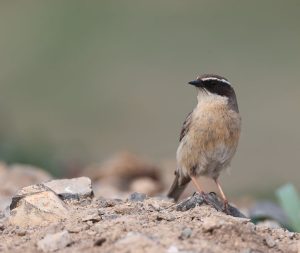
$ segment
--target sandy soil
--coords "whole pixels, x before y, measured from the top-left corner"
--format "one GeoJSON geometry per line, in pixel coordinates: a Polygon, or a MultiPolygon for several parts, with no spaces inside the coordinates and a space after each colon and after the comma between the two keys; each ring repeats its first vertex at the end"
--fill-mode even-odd
{"type": "Polygon", "coordinates": [[[157,253],[162,252],[172,253],[185,252],[221,253],[226,252],[254,253],[263,252],[300,252],[300,235],[281,229],[273,229],[259,225],[255,225],[245,218],[236,218],[217,211],[208,205],[198,206],[187,211],[176,211],[176,206],[171,201],[157,198],[148,198],[142,201],[118,200],[111,200],[100,198],[91,200],[71,201],[66,202],[69,213],[66,219],[48,224],[42,224],[38,226],[18,227],[3,221],[0,225],[0,252],[49,252],[53,251],[64,252],[149,252],[157,253]],[[47,236],[56,235],[55,239],[47,240],[47,236]]]}

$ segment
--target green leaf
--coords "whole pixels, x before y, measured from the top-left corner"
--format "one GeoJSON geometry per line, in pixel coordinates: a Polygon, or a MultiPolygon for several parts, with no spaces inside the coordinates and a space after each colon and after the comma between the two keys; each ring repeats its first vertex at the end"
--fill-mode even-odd
{"type": "Polygon", "coordinates": [[[276,192],[276,195],[280,203],[280,204],[286,213],[289,219],[291,224],[290,225],[293,229],[295,231],[300,232],[300,199],[297,191],[293,185],[291,184],[286,184],[278,189],[276,192]]]}

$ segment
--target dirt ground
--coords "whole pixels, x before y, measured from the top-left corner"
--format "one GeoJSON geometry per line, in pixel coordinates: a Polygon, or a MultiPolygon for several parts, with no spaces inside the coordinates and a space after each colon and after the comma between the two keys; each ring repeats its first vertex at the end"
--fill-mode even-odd
{"type": "Polygon", "coordinates": [[[300,234],[291,232],[280,228],[273,229],[260,225],[255,225],[245,218],[236,218],[217,211],[211,207],[206,205],[196,207],[186,211],[176,211],[176,205],[169,200],[158,198],[147,198],[141,201],[94,198],[93,200],[69,201],[65,203],[69,211],[66,219],[49,224],[45,223],[38,226],[18,227],[6,222],[0,223],[0,252],[49,252],[53,251],[64,252],[118,252],[122,253],[137,252],[151,252],[156,253],[161,252],[172,253],[181,252],[190,253],[194,252],[209,253],[238,252],[242,253],[275,252],[300,253],[300,234]],[[51,239],[47,241],[47,236],[55,235],[51,239]]]}

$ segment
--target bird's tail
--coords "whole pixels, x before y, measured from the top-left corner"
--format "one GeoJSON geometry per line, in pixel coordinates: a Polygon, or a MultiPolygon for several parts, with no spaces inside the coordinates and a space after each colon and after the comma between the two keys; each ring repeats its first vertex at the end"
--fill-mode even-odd
{"type": "Polygon", "coordinates": [[[172,198],[176,201],[178,200],[180,196],[187,186],[191,179],[189,178],[185,178],[182,180],[180,180],[178,175],[176,173],[175,178],[167,195],[167,197],[172,198]]]}

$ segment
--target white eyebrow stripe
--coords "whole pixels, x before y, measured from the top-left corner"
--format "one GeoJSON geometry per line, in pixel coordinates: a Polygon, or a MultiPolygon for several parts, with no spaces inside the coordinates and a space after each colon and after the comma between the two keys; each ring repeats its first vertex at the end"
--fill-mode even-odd
{"type": "Polygon", "coordinates": [[[228,81],[224,79],[220,79],[215,77],[206,77],[208,78],[204,78],[200,79],[203,81],[212,80],[216,80],[229,84],[227,85],[231,85],[232,84],[228,81]]]}

